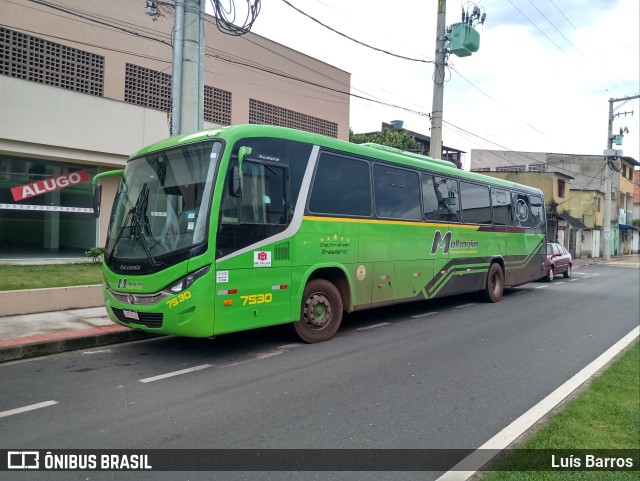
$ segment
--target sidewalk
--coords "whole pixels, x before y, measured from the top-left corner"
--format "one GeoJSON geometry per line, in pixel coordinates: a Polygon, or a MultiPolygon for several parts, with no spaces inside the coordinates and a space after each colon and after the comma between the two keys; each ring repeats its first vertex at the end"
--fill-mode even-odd
{"type": "MultiPolygon", "coordinates": [[[[136,331],[113,323],[108,317],[104,307],[60,311],[25,315],[0,317],[0,362],[52,354],[71,350],[82,349],[146,338],[152,336],[140,331],[136,331]]],[[[574,270],[586,265],[601,264],[621,264],[640,267],[640,254],[613,257],[607,263],[600,258],[576,259],[572,262],[574,270]]]]}
{"type": "Polygon", "coordinates": [[[135,340],[149,337],[148,334],[115,324],[108,317],[105,307],[79,309],[13,316],[0,317],[0,362],[27,358],[135,340]]]}

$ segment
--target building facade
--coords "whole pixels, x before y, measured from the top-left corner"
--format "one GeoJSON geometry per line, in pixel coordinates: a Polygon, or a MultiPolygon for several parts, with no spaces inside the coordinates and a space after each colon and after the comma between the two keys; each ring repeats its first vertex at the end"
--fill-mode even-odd
{"type": "MultiPolygon", "coordinates": [[[[70,0],[63,2],[0,1],[0,102],[3,114],[0,118],[0,259],[83,256],[86,249],[104,244],[110,207],[118,182],[113,178],[105,179],[102,217],[98,223],[91,213],[91,179],[96,173],[124,166],[129,155],[146,145],[170,135],[172,37],[173,21],[170,10],[165,9],[166,15],[155,19],[145,14],[145,3],[128,0],[70,0]]],[[[219,33],[213,18],[206,15],[205,88],[204,128],[241,123],[260,123],[285,126],[348,140],[350,74],[334,67],[252,33],[239,37],[219,33]]]]}
{"type": "MultiPolygon", "coordinates": [[[[503,175],[507,173],[528,173],[525,183],[542,189],[545,194],[545,201],[548,215],[557,222],[548,223],[548,240],[562,242],[576,257],[601,257],[604,238],[604,218],[605,164],[602,156],[531,152],[519,152],[471,149],[471,170],[491,175],[503,175]],[[553,175],[553,191],[549,190],[549,172],[553,175]]],[[[633,248],[633,180],[634,170],[640,163],[631,157],[622,157],[616,161],[611,173],[612,187],[610,252],[613,256],[638,252],[637,247],[633,248]]]]}

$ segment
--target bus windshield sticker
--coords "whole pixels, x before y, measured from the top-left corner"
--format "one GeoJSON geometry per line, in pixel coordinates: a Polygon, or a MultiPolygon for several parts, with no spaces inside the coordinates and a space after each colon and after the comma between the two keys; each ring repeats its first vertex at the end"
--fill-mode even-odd
{"type": "Polygon", "coordinates": [[[219,283],[228,283],[229,279],[229,271],[217,271],[216,276],[216,282],[219,283]]]}

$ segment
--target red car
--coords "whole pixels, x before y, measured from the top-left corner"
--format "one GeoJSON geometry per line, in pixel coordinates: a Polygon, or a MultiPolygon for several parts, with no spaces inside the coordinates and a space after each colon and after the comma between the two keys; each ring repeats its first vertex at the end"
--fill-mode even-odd
{"type": "Polygon", "coordinates": [[[559,274],[562,273],[565,278],[570,278],[572,270],[572,259],[571,255],[564,246],[558,243],[547,243],[547,255],[545,268],[546,274],[545,279],[549,282],[553,281],[554,277],[559,274]]]}

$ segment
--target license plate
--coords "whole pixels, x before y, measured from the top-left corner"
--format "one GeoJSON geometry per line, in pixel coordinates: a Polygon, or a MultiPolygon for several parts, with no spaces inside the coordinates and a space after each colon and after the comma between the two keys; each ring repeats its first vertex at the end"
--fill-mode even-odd
{"type": "Polygon", "coordinates": [[[139,316],[137,311],[125,309],[123,309],[123,315],[127,318],[134,320],[139,320],[139,316]]]}

